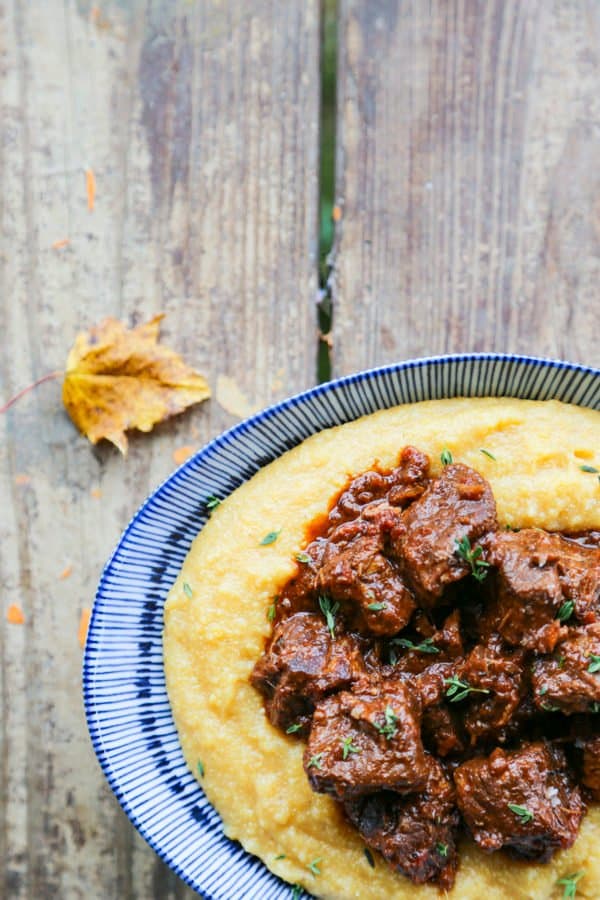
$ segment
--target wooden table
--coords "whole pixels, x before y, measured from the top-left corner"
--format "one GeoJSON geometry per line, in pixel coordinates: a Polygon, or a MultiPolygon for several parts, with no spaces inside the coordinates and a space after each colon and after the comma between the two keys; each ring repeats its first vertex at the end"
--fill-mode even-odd
{"type": "MultiPolygon", "coordinates": [[[[236,421],[236,415],[312,385],[316,379],[319,230],[320,42],[322,12],[318,0],[108,0],[96,7],[83,0],[6,0],[0,12],[0,166],[2,341],[1,396],[5,399],[44,374],[62,368],[75,333],[111,314],[132,324],[164,310],[164,337],[209,378],[213,400],[131,442],[127,460],[106,444],[93,448],[76,432],[62,409],[58,380],[42,384],[0,417],[2,506],[0,554],[2,604],[21,607],[25,623],[2,626],[1,897],[43,898],[181,898],[193,895],[139,838],[109,791],[90,747],[81,700],[80,614],[91,605],[99,573],[122,529],[147,493],[172,470],[174,450],[199,445],[236,421]],[[86,169],[95,173],[94,209],[88,208],[86,169]]],[[[331,269],[333,375],[417,355],[470,350],[518,351],[598,364],[600,252],[600,4],[594,0],[341,0],[337,12],[338,47],[335,244],[331,269]]]]}

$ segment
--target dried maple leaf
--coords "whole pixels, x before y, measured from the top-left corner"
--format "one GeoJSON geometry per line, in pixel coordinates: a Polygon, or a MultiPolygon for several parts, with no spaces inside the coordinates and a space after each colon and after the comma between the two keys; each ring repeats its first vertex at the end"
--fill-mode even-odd
{"type": "Polygon", "coordinates": [[[63,402],[73,422],[94,444],[104,438],[114,443],[124,455],[127,451],[126,430],[134,428],[147,432],[157,423],[209,397],[210,390],[205,379],[182,361],[174,351],[158,344],[159,324],[163,317],[161,313],[146,323],[129,330],[118,320],[108,318],[88,332],[79,334],[68,356],[63,386],[63,402]]]}

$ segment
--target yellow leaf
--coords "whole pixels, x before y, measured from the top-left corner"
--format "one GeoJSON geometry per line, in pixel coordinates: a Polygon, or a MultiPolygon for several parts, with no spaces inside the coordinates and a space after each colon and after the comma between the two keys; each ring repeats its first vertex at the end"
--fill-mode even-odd
{"type": "Polygon", "coordinates": [[[63,388],[63,402],[74,423],[94,444],[104,438],[114,443],[124,455],[127,451],[126,430],[134,428],[147,432],[156,424],[209,397],[210,390],[205,379],[187,365],[174,351],[158,344],[159,324],[164,316],[160,313],[148,322],[129,330],[120,321],[110,318],[78,336],[68,356],[63,388]]]}

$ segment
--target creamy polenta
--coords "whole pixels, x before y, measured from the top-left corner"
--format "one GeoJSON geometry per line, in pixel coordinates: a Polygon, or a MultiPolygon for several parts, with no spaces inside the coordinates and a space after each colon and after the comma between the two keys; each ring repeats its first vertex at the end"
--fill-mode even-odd
{"type": "MultiPolygon", "coordinates": [[[[372,869],[358,833],[345,822],[334,800],[312,792],[301,763],[304,743],[283,734],[268,722],[260,695],[248,682],[271,628],[266,613],[278,591],[296,571],[294,556],[304,546],[308,525],[325,512],[351,476],[376,466],[392,468],[402,447],[411,444],[431,455],[433,473],[439,472],[441,450],[448,448],[454,460],[478,470],[492,485],[501,525],[571,531],[600,528],[600,482],[591,469],[600,469],[600,412],[555,402],[460,398],[395,407],[317,434],[261,470],[217,508],[194,543],[165,605],[164,658],[169,696],[186,760],[221,816],[226,834],[260,857],[273,872],[323,898],[374,900],[440,897],[437,887],[418,887],[390,869],[378,854],[372,869]],[[308,867],[317,858],[320,874],[314,875],[308,867]],[[279,533],[271,543],[260,543],[271,532],[279,533]]],[[[563,896],[557,879],[583,870],[576,897],[600,898],[600,805],[590,808],[573,848],[557,854],[548,865],[518,863],[502,853],[486,855],[468,840],[460,846],[460,865],[455,886],[446,896],[463,900],[541,900],[563,896]]]]}

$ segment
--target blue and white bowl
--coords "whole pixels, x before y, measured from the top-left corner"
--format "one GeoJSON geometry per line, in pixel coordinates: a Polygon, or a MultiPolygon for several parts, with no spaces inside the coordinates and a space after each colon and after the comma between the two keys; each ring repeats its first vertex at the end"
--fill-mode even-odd
{"type": "Polygon", "coordinates": [[[503,396],[537,400],[554,399],[600,410],[600,370],[567,363],[526,357],[481,354],[441,357],[410,361],[352,375],[315,388],[269,408],[225,432],[177,469],[146,501],[133,518],[101,575],[87,640],[83,674],[85,708],[92,742],[104,773],[123,808],[148,843],[179,876],[207,900],[272,899],[290,897],[290,887],[272,874],[261,863],[223,835],[219,816],[210,805],[183,759],[166,691],[162,657],[163,606],[193,540],[206,521],[206,500],[212,495],[227,496],[263,466],[318,431],[397,404],[460,396],[503,396]]]}

